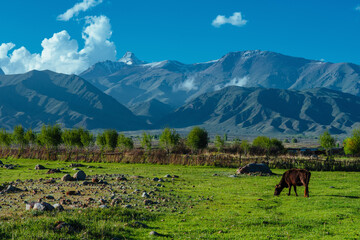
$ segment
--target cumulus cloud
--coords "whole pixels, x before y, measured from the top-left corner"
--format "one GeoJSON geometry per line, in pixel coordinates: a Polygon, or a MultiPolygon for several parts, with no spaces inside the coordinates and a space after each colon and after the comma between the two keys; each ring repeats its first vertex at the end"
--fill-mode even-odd
{"type": "Polygon", "coordinates": [[[232,79],[231,79],[229,83],[225,84],[225,87],[230,86],[238,86],[240,87],[245,86],[249,79],[249,78],[250,77],[246,76],[241,78],[236,77],[232,79]]]}
{"type": "Polygon", "coordinates": [[[96,6],[103,2],[103,0],[83,0],[82,2],[75,4],[72,8],[68,9],[65,13],[62,14],[57,17],[57,20],[64,21],[68,21],[75,16],[76,16],[80,13],[78,12],[84,12],[88,10],[88,9],[96,6]]]}
{"type": "Polygon", "coordinates": [[[185,80],[185,81],[181,83],[176,87],[172,90],[176,92],[177,91],[184,91],[188,92],[194,90],[198,90],[198,88],[195,83],[195,79],[196,78],[192,77],[185,80]]]}
{"type": "Polygon", "coordinates": [[[227,83],[225,85],[221,84],[215,85],[214,88],[215,91],[221,90],[223,88],[230,86],[236,86],[241,87],[245,86],[248,82],[250,77],[246,76],[241,78],[240,77],[236,77],[232,79],[227,83]]]}
{"type": "Polygon", "coordinates": [[[231,25],[240,27],[246,25],[247,21],[248,20],[243,19],[241,12],[234,12],[232,16],[228,17],[228,18],[222,15],[218,15],[212,22],[212,25],[215,27],[220,27],[225,24],[231,24],[231,25]]]}
{"type": "Polygon", "coordinates": [[[57,72],[70,74],[75,73],[80,73],[96,62],[107,60],[116,60],[116,51],[115,44],[109,40],[112,34],[110,22],[106,16],[101,16],[97,17],[87,17],[82,36],[85,42],[83,49],[79,50],[78,42],[70,37],[66,30],[56,33],[50,38],[46,38],[42,41],[41,45],[43,49],[41,53],[31,54],[24,46],[14,50],[15,46],[13,43],[4,43],[0,45],[0,68],[7,74],[23,73],[34,69],[41,70],[51,70],[57,72]]]}

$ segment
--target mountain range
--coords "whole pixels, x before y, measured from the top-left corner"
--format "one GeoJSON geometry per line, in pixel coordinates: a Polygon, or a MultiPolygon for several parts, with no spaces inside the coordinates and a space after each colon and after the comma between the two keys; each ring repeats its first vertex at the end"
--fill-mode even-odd
{"type": "Polygon", "coordinates": [[[18,124],[36,129],[47,123],[59,123],[66,127],[82,126],[91,129],[115,128],[119,131],[157,129],[165,127],[184,128],[199,125],[215,133],[227,132],[237,134],[317,134],[328,128],[331,133],[338,134],[349,132],[360,124],[360,74],[360,66],[349,63],[331,63],[288,56],[272,52],[255,50],[229,53],[217,60],[201,63],[185,64],[172,60],[150,63],[140,60],[132,53],[128,51],[119,61],[107,61],[97,63],[78,76],[61,74],[48,71],[32,71],[24,74],[6,75],[0,70],[0,127],[11,129],[18,124]]]}
{"type": "Polygon", "coordinates": [[[15,125],[20,124],[27,128],[39,129],[44,124],[53,124],[57,123],[69,128],[81,126],[89,129],[106,128],[114,128],[120,130],[134,130],[147,128],[147,124],[136,116],[129,110],[113,98],[105,94],[81,78],[75,75],[70,75],[60,74],[49,71],[32,71],[24,74],[6,75],[0,76],[0,127],[12,130],[15,125]]]}
{"type": "Polygon", "coordinates": [[[117,62],[100,62],[94,65],[80,75],[97,87],[127,106],[156,99],[173,107],[178,107],[188,102],[201,94],[214,91],[229,86],[256,87],[301,90],[322,87],[360,96],[360,66],[350,63],[331,63],[289,56],[267,51],[254,50],[254,51],[231,52],[216,60],[204,63],[186,64],[171,60],[151,63],[146,63],[137,59],[133,53],[127,53],[117,62]]]}

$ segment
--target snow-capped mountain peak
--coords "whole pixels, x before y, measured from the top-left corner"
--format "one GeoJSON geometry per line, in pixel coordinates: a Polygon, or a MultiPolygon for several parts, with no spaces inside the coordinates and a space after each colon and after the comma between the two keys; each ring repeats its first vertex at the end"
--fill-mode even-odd
{"type": "Polygon", "coordinates": [[[128,52],[125,53],[123,57],[118,60],[120,62],[122,62],[128,65],[139,65],[144,64],[147,62],[138,59],[135,55],[134,53],[128,51],[128,52]]]}

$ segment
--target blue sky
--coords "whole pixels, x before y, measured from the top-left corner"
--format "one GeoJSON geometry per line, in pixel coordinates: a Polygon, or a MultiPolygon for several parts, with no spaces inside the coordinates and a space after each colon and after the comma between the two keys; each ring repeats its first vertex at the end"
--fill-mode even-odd
{"type": "Polygon", "coordinates": [[[0,49],[0,66],[7,73],[23,72],[33,68],[48,68],[60,72],[79,72],[95,62],[107,59],[114,60],[119,58],[127,51],[132,51],[141,59],[150,62],[171,59],[187,63],[201,62],[216,59],[231,51],[251,50],[256,49],[274,51],[288,55],[333,62],[352,62],[360,65],[360,9],[356,9],[360,4],[360,0],[334,1],[326,1],[304,0],[300,1],[278,0],[257,1],[253,0],[241,1],[225,0],[219,1],[191,0],[175,1],[155,0],[151,1],[139,0],[128,1],[116,0],[38,0],[34,1],[24,0],[3,1],[0,11],[0,21],[1,27],[0,44],[8,44],[6,54],[0,49]],[[59,19],[60,15],[82,2],[92,6],[69,19],[59,19]],[[235,13],[241,13],[241,19],[227,19],[235,13]],[[220,18],[222,25],[211,24],[220,15],[225,16],[220,18]],[[41,44],[45,38],[49,40],[45,44],[46,51],[42,54],[44,48],[41,44]],[[22,46],[27,48],[12,54],[22,46]],[[57,68],[56,64],[64,66],[57,68]]]}

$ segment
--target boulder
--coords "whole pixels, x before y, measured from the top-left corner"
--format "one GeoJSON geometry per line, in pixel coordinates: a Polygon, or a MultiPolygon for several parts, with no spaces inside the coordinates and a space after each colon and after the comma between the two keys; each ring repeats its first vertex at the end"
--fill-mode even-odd
{"type": "Polygon", "coordinates": [[[77,172],[73,175],[73,178],[76,180],[84,180],[86,179],[86,175],[84,171],[81,170],[77,172]]]}
{"type": "Polygon", "coordinates": [[[61,179],[63,181],[73,181],[74,180],[73,177],[72,178],[69,174],[65,174],[61,179]]]}
{"type": "Polygon", "coordinates": [[[259,173],[266,174],[272,174],[272,172],[268,166],[267,164],[263,163],[250,163],[243,167],[240,167],[237,171],[236,173],[239,174],[259,173]]]}
{"type": "Polygon", "coordinates": [[[45,167],[39,164],[35,166],[35,170],[40,170],[47,169],[45,167]]]}

